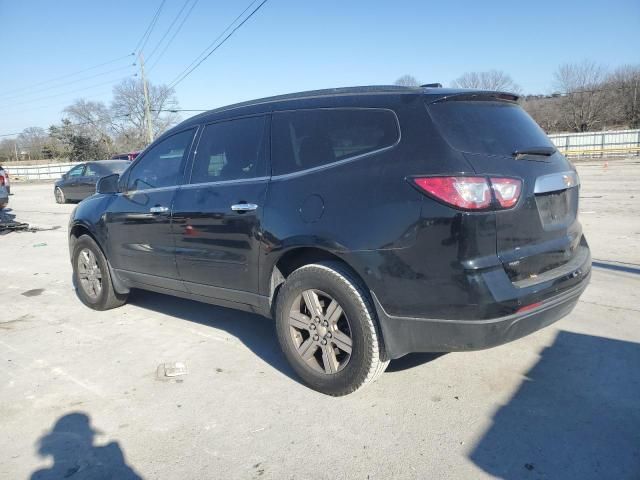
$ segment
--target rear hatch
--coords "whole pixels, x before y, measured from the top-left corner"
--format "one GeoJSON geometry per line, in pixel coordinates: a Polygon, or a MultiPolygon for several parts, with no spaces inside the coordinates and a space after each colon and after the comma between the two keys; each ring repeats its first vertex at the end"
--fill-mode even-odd
{"type": "Polygon", "coordinates": [[[529,286],[579,266],[588,253],[578,218],[579,179],[572,165],[557,150],[539,126],[515,101],[513,96],[494,94],[465,94],[438,100],[428,104],[428,110],[434,122],[449,145],[463,154],[477,175],[519,178],[523,183],[520,198],[514,208],[495,211],[497,229],[496,246],[497,254],[512,282],[518,286],[529,286]]]}

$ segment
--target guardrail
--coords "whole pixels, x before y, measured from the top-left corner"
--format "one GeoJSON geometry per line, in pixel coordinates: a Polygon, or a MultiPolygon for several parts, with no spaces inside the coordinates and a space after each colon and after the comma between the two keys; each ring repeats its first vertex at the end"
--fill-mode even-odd
{"type": "Polygon", "coordinates": [[[614,130],[595,132],[552,134],[548,136],[556,146],[560,152],[567,156],[580,157],[596,157],[615,156],[640,155],[640,129],[632,130],[614,130]]]}
{"type": "Polygon", "coordinates": [[[12,179],[27,180],[34,180],[57,179],[80,162],[67,162],[63,163],[57,163],[41,165],[25,166],[13,166],[10,164],[5,164],[5,168],[9,173],[12,179]]]}

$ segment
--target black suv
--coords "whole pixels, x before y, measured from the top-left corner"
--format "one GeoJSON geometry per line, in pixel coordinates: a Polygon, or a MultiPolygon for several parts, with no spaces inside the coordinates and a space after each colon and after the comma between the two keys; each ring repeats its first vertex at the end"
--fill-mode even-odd
{"type": "Polygon", "coordinates": [[[101,178],[97,193],[77,206],[70,221],[70,250],[78,296],[89,307],[101,310],[123,305],[131,288],[147,289],[274,317],[280,346],[295,371],[310,387],[331,395],[348,394],[376,378],[391,360],[412,352],[460,351],[487,348],[522,337],[565,316],[572,310],[590,279],[591,255],[577,218],[579,178],[575,170],[517,103],[517,96],[501,92],[399,87],[359,87],[308,92],[263,99],[221,108],[190,118],[156,140],[121,174],[101,178]]]}

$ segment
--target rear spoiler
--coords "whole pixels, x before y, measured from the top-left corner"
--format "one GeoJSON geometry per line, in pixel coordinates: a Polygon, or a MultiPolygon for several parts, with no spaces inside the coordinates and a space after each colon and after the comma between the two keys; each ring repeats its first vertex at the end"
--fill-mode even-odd
{"type": "Polygon", "coordinates": [[[514,103],[518,101],[519,95],[507,92],[487,91],[477,91],[471,90],[467,92],[460,92],[448,94],[428,102],[430,104],[451,101],[505,101],[514,103]]]}

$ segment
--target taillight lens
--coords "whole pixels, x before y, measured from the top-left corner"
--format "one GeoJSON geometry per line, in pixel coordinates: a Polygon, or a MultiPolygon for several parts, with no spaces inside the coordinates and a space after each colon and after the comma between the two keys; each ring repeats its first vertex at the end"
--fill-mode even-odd
{"type": "Polygon", "coordinates": [[[516,204],[520,195],[522,184],[521,180],[510,178],[491,177],[490,179],[492,188],[494,192],[496,199],[502,208],[510,208],[516,204]]]}
{"type": "Polygon", "coordinates": [[[413,182],[423,191],[445,203],[460,209],[471,210],[485,210],[492,207],[492,191],[497,203],[496,208],[509,208],[514,206],[519,199],[523,183],[518,179],[498,177],[489,177],[443,176],[441,177],[425,177],[413,178],[413,182]]]}
{"type": "Polygon", "coordinates": [[[5,180],[4,175],[0,174],[0,186],[4,186],[5,184],[5,180]]]}
{"type": "Polygon", "coordinates": [[[415,183],[426,192],[443,201],[451,205],[459,208],[476,210],[489,208],[491,201],[491,196],[489,186],[485,177],[423,177],[414,179],[415,183]]]}

